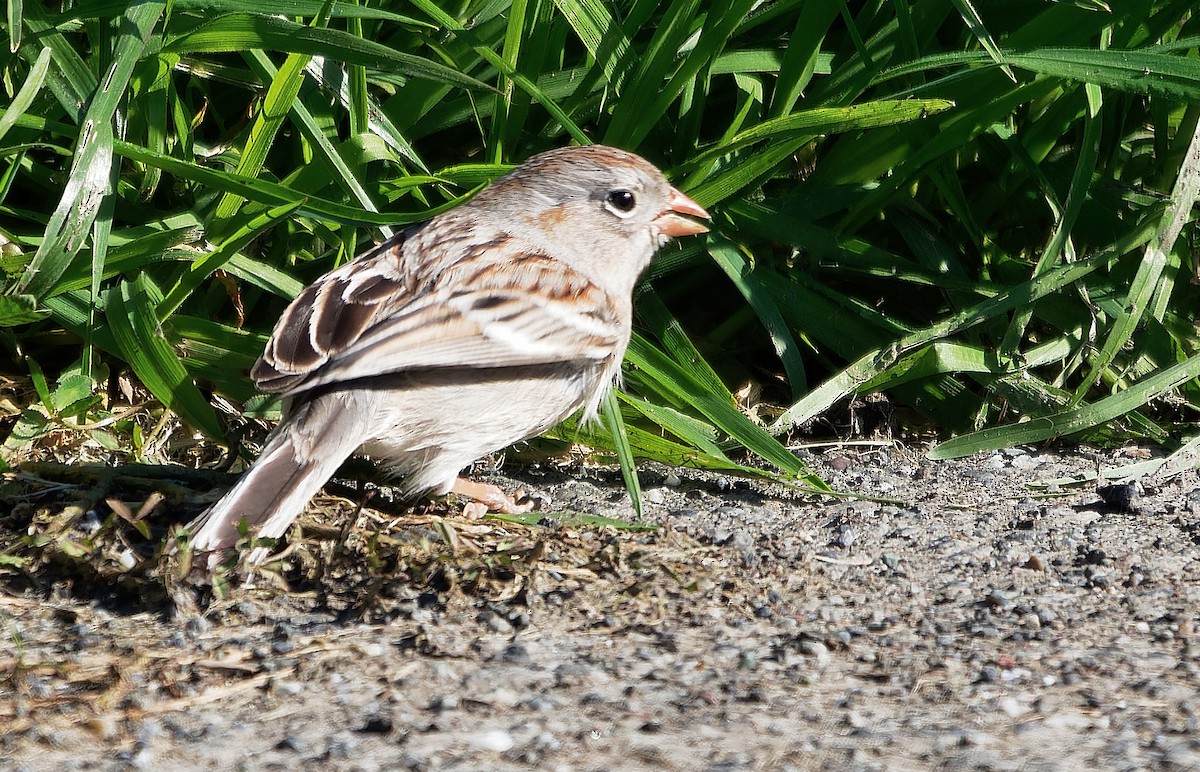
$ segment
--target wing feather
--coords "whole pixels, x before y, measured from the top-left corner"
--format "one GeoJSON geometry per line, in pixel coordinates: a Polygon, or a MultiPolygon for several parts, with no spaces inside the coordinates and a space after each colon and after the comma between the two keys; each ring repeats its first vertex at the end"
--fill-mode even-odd
{"type": "Polygon", "coordinates": [[[505,367],[575,361],[604,361],[623,348],[628,318],[596,284],[565,264],[546,255],[516,249],[511,236],[464,248],[430,276],[415,279],[418,255],[405,253],[415,245],[401,237],[334,271],[304,291],[284,313],[252,375],[261,389],[289,395],[323,385],[416,369],[505,367]],[[505,251],[514,253],[510,260],[496,261],[505,251]]]}

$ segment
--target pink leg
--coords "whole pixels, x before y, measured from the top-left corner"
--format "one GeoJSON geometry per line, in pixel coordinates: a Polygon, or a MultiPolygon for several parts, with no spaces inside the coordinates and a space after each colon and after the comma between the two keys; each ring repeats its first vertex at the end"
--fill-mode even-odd
{"type": "Polygon", "coordinates": [[[459,476],[450,490],[454,493],[470,498],[486,506],[488,510],[508,514],[520,514],[533,510],[537,505],[536,500],[530,500],[520,503],[493,484],[476,482],[459,476]]]}

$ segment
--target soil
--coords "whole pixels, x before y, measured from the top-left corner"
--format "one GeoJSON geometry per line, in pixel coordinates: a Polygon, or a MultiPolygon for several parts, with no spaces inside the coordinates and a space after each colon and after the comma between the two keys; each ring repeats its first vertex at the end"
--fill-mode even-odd
{"type": "Polygon", "coordinates": [[[0,755],[9,769],[704,769],[1082,769],[1200,768],[1200,478],[1194,470],[1129,486],[1065,485],[1061,479],[1137,463],[1147,451],[1017,450],[940,463],[901,447],[857,445],[804,456],[834,488],[884,500],[816,498],[767,483],[655,467],[642,469],[649,532],[585,523],[577,513],[633,519],[618,473],[608,469],[543,467],[521,470],[517,482],[549,494],[552,504],[535,525],[466,518],[444,503],[408,510],[377,501],[363,508],[339,497],[319,497],[280,560],[244,585],[229,573],[229,597],[215,598],[180,577],[177,564],[154,553],[170,523],[183,522],[217,494],[162,480],[163,502],[143,508],[149,482],[107,481],[107,503],[90,504],[79,481],[50,484],[45,471],[12,479],[0,526],[0,755]]]}

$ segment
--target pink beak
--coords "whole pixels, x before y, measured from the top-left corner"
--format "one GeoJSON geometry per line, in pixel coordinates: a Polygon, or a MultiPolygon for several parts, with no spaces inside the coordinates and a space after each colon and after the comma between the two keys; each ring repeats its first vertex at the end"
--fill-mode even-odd
{"type": "Polygon", "coordinates": [[[670,195],[667,204],[667,208],[655,219],[659,232],[670,237],[679,237],[707,232],[709,229],[707,225],[681,215],[710,219],[709,213],[703,208],[675,188],[671,188],[670,195]]]}

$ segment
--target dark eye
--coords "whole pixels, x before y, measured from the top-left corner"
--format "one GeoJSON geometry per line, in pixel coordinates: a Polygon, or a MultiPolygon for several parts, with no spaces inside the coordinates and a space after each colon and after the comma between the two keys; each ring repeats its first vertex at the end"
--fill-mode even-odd
{"type": "Polygon", "coordinates": [[[606,201],[612,208],[621,213],[627,213],[632,211],[637,203],[634,194],[628,190],[620,189],[612,191],[607,194],[606,201]]]}

